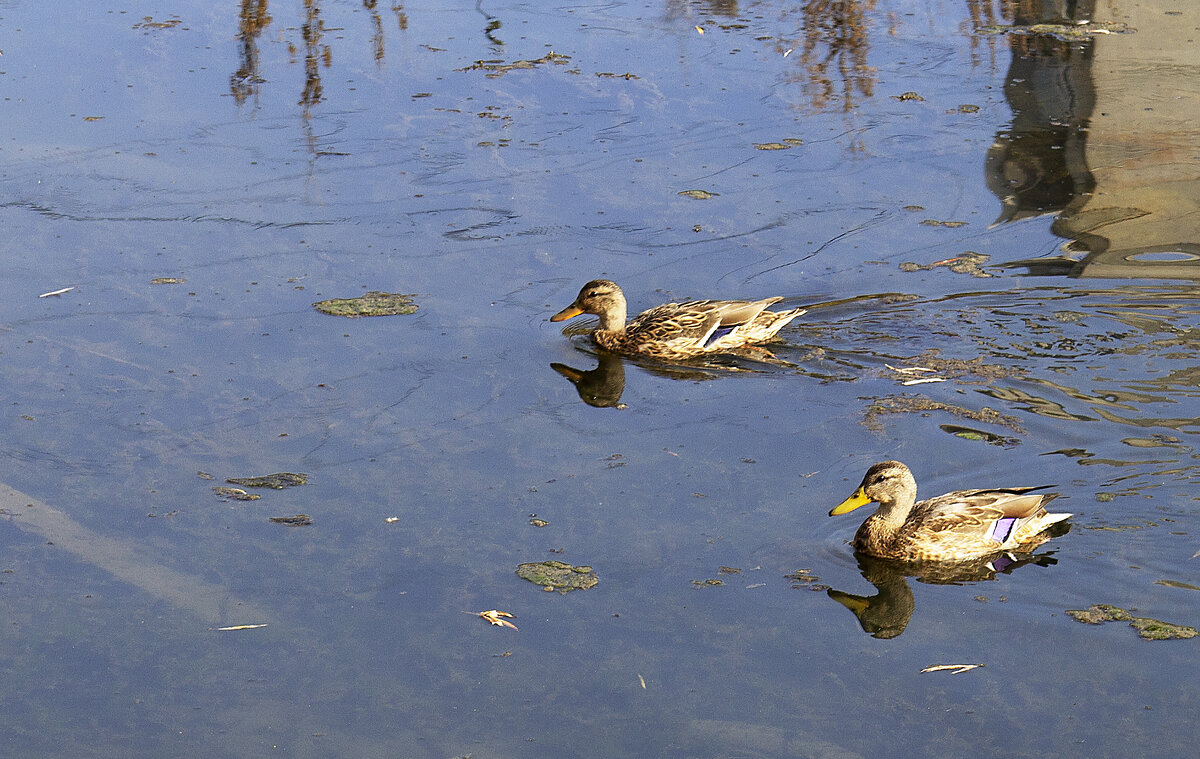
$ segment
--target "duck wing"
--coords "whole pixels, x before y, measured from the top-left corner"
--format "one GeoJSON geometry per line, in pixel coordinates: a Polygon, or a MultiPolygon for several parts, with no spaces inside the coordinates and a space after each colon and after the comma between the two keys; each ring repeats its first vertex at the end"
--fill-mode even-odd
{"type": "Polygon", "coordinates": [[[1058,493],[1035,493],[1050,486],[958,491],[919,503],[913,509],[912,523],[919,525],[918,532],[936,533],[944,538],[950,534],[995,542],[998,548],[1008,548],[1025,541],[1056,522],[1068,518],[1070,514],[1051,514],[1045,511],[1045,505],[1058,496],[1058,493]]]}

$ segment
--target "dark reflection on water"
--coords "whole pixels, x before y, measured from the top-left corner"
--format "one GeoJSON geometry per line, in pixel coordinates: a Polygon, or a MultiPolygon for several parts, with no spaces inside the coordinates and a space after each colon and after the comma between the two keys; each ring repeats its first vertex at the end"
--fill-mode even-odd
{"type": "MultiPolygon", "coordinates": [[[[1052,550],[1034,554],[1001,554],[976,561],[947,564],[905,564],[854,552],[864,580],[875,586],[877,592],[870,596],[858,595],[830,588],[827,594],[855,615],[863,631],[875,638],[886,639],[895,638],[903,633],[914,614],[916,603],[907,578],[912,578],[925,583],[943,585],[960,585],[995,580],[998,574],[1010,574],[1018,568],[1029,565],[1048,567],[1057,563],[1052,550]]],[[[1057,530],[1056,534],[1065,534],[1068,529],[1057,530]]]]}
{"type": "Polygon", "coordinates": [[[602,351],[597,355],[598,365],[590,370],[582,370],[560,363],[552,363],[551,368],[569,380],[576,388],[581,400],[589,405],[597,407],[623,407],[620,400],[625,388],[625,376],[624,361],[619,357],[602,351]]]}
{"type": "MultiPolygon", "coordinates": [[[[1096,69],[1108,72],[1139,64],[1094,36],[1070,39],[1050,34],[1009,35],[1012,57],[1004,93],[1015,114],[1009,128],[999,134],[988,155],[986,171],[989,188],[1003,201],[1000,224],[1045,214],[1054,214],[1053,232],[1069,240],[1058,256],[1008,262],[1039,276],[1200,279],[1200,223],[1195,222],[1200,175],[1195,159],[1181,164],[1172,159],[1178,146],[1194,143],[1199,135],[1188,112],[1191,100],[1159,100],[1153,107],[1139,106],[1111,86],[1096,87],[1096,69]],[[1118,155],[1113,146],[1136,140],[1144,149],[1118,155]]],[[[1029,27],[1039,24],[1080,25],[1096,18],[1095,2],[1065,4],[1050,0],[1016,4],[1012,24],[1029,27]]],[[[1141,32],[1176,37],[1186,33],[1160,16],[1141,32]]]]}

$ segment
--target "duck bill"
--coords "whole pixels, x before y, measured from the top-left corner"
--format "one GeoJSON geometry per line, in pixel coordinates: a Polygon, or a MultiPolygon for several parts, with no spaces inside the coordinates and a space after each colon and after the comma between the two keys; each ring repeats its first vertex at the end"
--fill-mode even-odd
{"type": "Polygon", "coordinates": [[[846,514],[860,507],[872,502],[866,495],[860,486],[852,495],[830,511],[828,515],[833,516],[846,514]]]}
{"type": "Polygon", "coordinates": [[[563,321],[580,315],[584,313],[579,307],[574,304],[572,304],[561,311],[550,317],[550,321],[555,322],[563,321]]]}

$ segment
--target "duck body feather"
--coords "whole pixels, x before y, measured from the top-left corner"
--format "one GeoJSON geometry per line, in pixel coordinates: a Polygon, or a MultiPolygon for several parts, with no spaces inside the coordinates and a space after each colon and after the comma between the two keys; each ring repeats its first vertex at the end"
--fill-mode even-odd
{"type": "Polygon", "coordinates": [[[858,550],[873,556],[912,562],[972,560],[1007,551],[1029,551],[1049,538],[1044,533],[1050,526],[1071,516],[1066,513],[1048,513],[1045,508],[1059,493],[1036,493],[1050,486],[960,490],[916,503],[916,483],[909,470],[903,463],[892,461],[873,465],[854,494],[832,511],[830,515],[843,514],[871,502],[879,503],[878,509],[857,529],[852,545],[858,550]]]}
{"type": "Polygon", "coordinates": [[[599,315],[600,323],[591,335],[596,343],[604,349],[619,353],[642,355],[668,360],[684,359],[711,353],[721,353],[771,340],[787,323],[806,312],[802,307],[776,313],[766,309],[783,298],[775,297],[754,301],[703,300],[664,304],[645,311],[625,324],[626,303],[623,293],[615,283],[607,280],[593,280],[582,288],[575,302],[552,317],[551,321],[560,321],[585,313],[599,315]]]}

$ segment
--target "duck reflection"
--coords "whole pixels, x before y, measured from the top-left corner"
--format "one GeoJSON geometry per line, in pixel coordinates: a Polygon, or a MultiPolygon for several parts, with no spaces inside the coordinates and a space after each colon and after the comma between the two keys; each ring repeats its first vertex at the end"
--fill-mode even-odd
{"type": "Polygon", "coordinates": [[[829,596],[855,614],[863,631],[875,638],[886,639],[895,638],[904,632],[915,611],[915,598],[907,580],[911,577],[923,583],[943,585],[950,584],[958,585],[995,580],[998,574],[1008,574],[1025,565],[1051,566],[1057,563],[1052,551],[1038,554],[1021,554],[1007,553],[976,561],[947,564],[934,562],[908,563],[878,558],[859,552],[855,553],[861,575],[876,588],[877,592],[869,596],[858,595],[830,588],[826,591],[829,596]]]}
{"type": "Polygon", "coordinates": [[[625,386],[625,369],[623,360],[617,356],[601,352],[597,356],[599,364],[591,370],[582,370],[560,363],[550,363],[551,368],[559,374],[568,379],[575,387],[581,400],[590,406],[602,408],[626,408],[625,404],[620,402],[625,386]]]}

